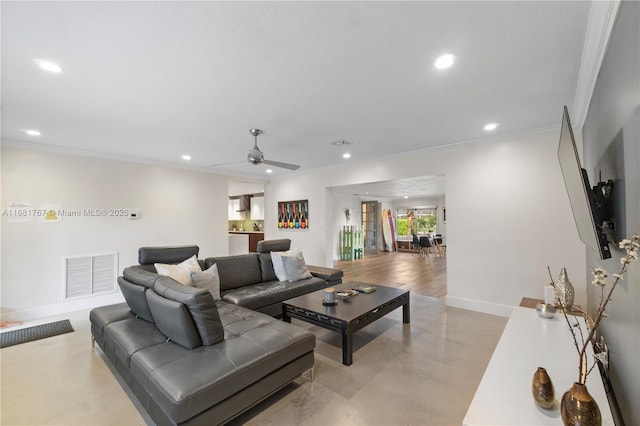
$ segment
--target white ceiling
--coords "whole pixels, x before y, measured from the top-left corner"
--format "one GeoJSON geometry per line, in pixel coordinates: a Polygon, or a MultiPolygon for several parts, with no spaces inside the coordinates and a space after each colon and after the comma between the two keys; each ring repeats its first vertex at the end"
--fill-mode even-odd
{"type": "MultiPolygon", "coordinates": [[[[237,175],[265,177],[265,165],[253,166],[244,160],[252,144],[251,127],[265,130],[258,141],[267,159],[298,164],[305,170],[347,161],[374,160],[389,155],[486,137],[483,127],[488,122],[500,123],[493,135],[519,132],[559,125],[563,105],[573,106],[590,5],[588,1],[514,2],[10,2],[2,1],[2,138],[7,141],[82,151],[104,156],[182,164],[181,154],[191,154],[190,166],[237,175]],[[54,75],[40,70],[32,60],[36,58],[56,61],[64,71],[54,75]],[[451,70],[435,70],[434,59],[445,52],[458,58],[451,70]],[[345,160],[331,143],[343,139],[351,142],[352,160],[345,160]],[[37,139],[22,132],[33,127],[43,132],[37,139]],[[212,164],[238,162],[221,168],[212,164]]],[[[273,173],[297,173],[275,168],[273,173]]]]}
{"type": "Polygon", "coordinates": [[[342,194],[357,196],[362,199],[404,200],[406,195],[406,204],[413,205],[416,201],[421,202],[427,199],[431,199],[441,197],[445,194],[446,178],[444,175],[429,175],[419,177],[367,183],[363,184],[355,184],[329,188],[332,192],[342,194]]]}

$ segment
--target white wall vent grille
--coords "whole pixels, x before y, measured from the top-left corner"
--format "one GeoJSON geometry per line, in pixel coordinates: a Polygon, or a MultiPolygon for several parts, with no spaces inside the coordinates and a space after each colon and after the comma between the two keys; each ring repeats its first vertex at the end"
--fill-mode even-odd
{"type": "Polygon", "coordinates": [[[117,287],[118,253],[111,253],[103,255],[95,255],[72,257],[65,258],[65,279],[64,298],[69,299],[79,297],[84,297],[99,294],[109,293],[117,291],[117,287]]]}

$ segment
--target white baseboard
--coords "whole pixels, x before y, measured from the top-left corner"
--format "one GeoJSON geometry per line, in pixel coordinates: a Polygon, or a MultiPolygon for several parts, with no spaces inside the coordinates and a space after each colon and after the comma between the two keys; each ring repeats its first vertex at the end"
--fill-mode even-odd
{"type": "Polygon", "coordinates": [[[120,292],[116,292],[105,295],[66,301],[58,304],[50,305],[27,309],[19,311],[3,312],[1,316],[3,321],[28,321],[53,316],[85,309],[89,309],[100,306],[124,302],[124,298],[120,292]]]}
{"type": "Polygon", "coordinates": [[[509,317],[513,310],[513,306],[498,304],[484,301],[453,296],[446,296],[445,301],[447,306],[470,310],[505,317],[509,317]]]}

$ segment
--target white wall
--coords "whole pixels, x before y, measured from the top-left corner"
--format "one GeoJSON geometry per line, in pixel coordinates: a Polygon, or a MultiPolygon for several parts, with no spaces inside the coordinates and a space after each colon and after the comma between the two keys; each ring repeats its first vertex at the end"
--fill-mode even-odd
{"type": "Polygon", "coordinates": [[[1,306],[3,319],[28,319],[119,300],[119,295],[103,298],[92,298],[77,302],[62,302],[63,278],[63,258],[67,256],[119,252],[119,269],[137,263],[137,250],[139,246],[199,244],[201,257],[228,254],[227,215],[227,177],[185,170],[42,152],[2,146],[2,208],[6,209],[10,201],[30,202],[35,209],[46,203],[59,204],[65,209],[106,208],[141,208],[141,219],[131,220],[119,217],[66,217],[59,223],[42,223],[37,219],[28,223],[11,223],[6,216],[2,218],[1,253],[2,266],[1,277],[1,306]]]}
{"type": "MultiPolygon", "coordinates": [[[[427,150],[404,157],[378,161],[357,163],[320,170],[299,170],[292,176],[274,177],[265,190],[267,206],[273,207],[278,200],[308,198],[312,218],[309,231],[278,231],[267,226],[265,238],[287,237],[292,239],[294,245],[303,249],[307,262],[331,266],[333,258],[333,238],[327,234],[327,228],[333,232],[334,200],[327,187],[413,177],[424,174],[445,174],[447,178],[447,247],[448,305],[507,315],[523,296],[543,298],[543,286],[549,282],[547,264],[551,267],[556,279],[561,267],[566,266],[577,290],[577,303],[586,303],[584,246],[579,240],[556,156],[559,131],[458,145],[453,147],[427,150]]],[[[265,207],[271,222],[275,221],[275,208],[265,207]]]]}

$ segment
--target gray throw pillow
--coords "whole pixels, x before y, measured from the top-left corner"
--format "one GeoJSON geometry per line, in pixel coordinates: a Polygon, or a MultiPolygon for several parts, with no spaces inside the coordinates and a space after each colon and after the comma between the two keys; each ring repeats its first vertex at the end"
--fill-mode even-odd
{"type": "Polygon", "coordinates": [[[209,291],[212,295],[214,300],[221,300],[220,293],[220,280],[218,272],[217,264],[213,264],[211,267],[204,271],[200,272],[191,272],[191,280],[194,287],[205,289],[209,291]]]}
{"type": "Polygon", "coordinates": [[[301,254],[298,256],[282,256],[283,267],[285,271],[286,281],[293,282],[312,277],[311,273],[309,272],[304,259],[301,254]]]}

